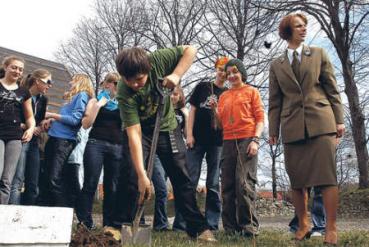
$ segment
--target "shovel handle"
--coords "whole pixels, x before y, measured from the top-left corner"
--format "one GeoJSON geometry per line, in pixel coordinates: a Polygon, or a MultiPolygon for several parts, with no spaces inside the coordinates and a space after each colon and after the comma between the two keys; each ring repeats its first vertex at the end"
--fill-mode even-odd
{"type": "Polygon", "coordinates": [[[164,100],[166,96],[170,96],[174,89],[171,89],[163,86],[163,84],[164,78],[160,77],[159,76],[158,81],[156,84],[156,88],[158,91],[161,97],[162,101],[161,103],[165,103],[164,102],[163,100],[164,100]]]}
{"type": "Polygon", "coordinates": [[[139,204],[138,205],[138,206],[135,217],[133,221],[133,226],[139,226],[139,223],[141,219],[142,213],[143,215],[144,207],[144,202],[143,202],[139,204]]]}
{"type": "MultiPolygon", "coordinates": [[[[160,103],[157,110],[154,129],[152,139],[152,143],[150,151],[147,169],[147,174],[149,179],[151,180],[152,173],[153,171],[154,161],[156,150],[160,129],[160,123],[163,112],[164,102],[165,97],[171,95],[169,94],[173,91],[172,90],[164,88],[162,85],[163,78],[159,78],[157,84],[156,82],[156,87],[159,93],[160,99],[160,103]]],[[[144,198],[142,202],[139,201],[141,195],[138,197],[137,202],[138,207],[133,221],[133,228],[132,230],[138,229],[139,223],[144,210],[145,201],[148,199],[148,194],[145,192],[144,198]]]]}

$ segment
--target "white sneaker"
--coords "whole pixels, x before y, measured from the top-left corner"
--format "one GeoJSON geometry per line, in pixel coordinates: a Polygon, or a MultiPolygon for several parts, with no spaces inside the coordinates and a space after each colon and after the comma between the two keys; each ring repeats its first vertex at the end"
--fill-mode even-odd
{"type": "Polygon", "coordinates": [[[322,237],[323,236],[322,233],[316,231],[312,232],[312,233],[310,237],[322,237]]]}

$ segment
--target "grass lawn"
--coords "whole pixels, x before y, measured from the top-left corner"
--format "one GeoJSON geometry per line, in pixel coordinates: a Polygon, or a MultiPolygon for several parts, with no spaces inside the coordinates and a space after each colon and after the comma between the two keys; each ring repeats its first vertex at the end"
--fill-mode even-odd
{"type": "MultiPolygon", "coordinates": [[[[231,247],[235,246],[255,246],[262,247],[266,246],[277,247],[299,246],[316,247],[323,246],[323,237],[313,238],[297,243],[292,239],[293,235],[286,231],[269,228],[262,228],[259,236],[254,239],[250,238],[246,238],[239,236],[231,236],[227,235],[222,231],[216,233],[217,243],[204,243],[189,239],[185,233],[174,232],[170,231],[166,232],[153,232],[152,237],[152,246],[157,247],[174,246],[172,247],[222,246],[227,246],[231,247]]],[[[351,227],[344,231],[339,231],[339,241],[338,246],[345,247],[369,247],[369,231],[355,230],[351,227]]],[[[146,210],[146,215],[152,215],[153,213],[154,200],[152,199],[147,203],[146,210]]],[[[174,216],[174,206],[173,201],[168,201],[168,217],[174,216]]],[[[94,212],[101,212],[101,201],[94,203],[94,212]]],[[[198,195],[198,200],[200,208],[204,209],[204,199],[202,195],[198,195]]],[[[369,197],[369,189],[365,195],[365,196],[361,194],[357,196],[361,201],[364,197],[366,204],[369,197]]],[[[354,205],[359,204],[351,197],[344,201],[354,202],[354,205]]],[[[342,207],[345,202],[341,202],[342,207]]],[[[343,195],[341,199],[346,198],[343,195]]],[[[98,231],[102,231],[100,228],[98,231]]]]}
{"type": "MultiPolygon", "coordinates": [[[[208,244],[194,241],[189,239],[184,233],[171,232],[155,233],[153,235],[153,239],[152,246],[171,246],[175,247],[208,246],[228,246],[233,247],[240,246],[271,246],[275,247],[282,246],[305,246],[314,247],[323,246],[323,237],[313,238],[297,243],[292,239],[292,235],[284,231],[270,230],[263,230],[257,238],[255,239],[244,238],[239,236],[229,236],[221,232],[216,234],[218,241],[217,243],[208,244]]],[[[348,232],[343,232],[339,233],[339,246],[347,246],[354,247],[369,246],[369,232],[365,231],[350,231],[348,232]]]]}

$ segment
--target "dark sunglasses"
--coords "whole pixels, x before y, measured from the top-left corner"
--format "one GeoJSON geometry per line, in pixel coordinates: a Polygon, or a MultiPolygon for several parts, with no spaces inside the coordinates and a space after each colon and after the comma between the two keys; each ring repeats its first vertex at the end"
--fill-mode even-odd
{"type": "Polygon", "coordinates": [[[42,80],[44,79],[39,79],[40,81],[46,84],[51,85],[54,83],[49,79],[46,81],[42,80]]]}

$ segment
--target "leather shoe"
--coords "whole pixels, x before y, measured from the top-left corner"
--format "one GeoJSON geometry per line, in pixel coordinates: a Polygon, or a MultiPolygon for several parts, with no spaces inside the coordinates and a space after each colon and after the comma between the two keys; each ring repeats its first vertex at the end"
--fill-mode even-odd
{"type": "Polygon", "coordinates": [[[217,241],[213,234],[210,230],[206,229],[208,230],[203,231],[197,238],[197,240],[207,242],[217,242],[217,241]]]}

